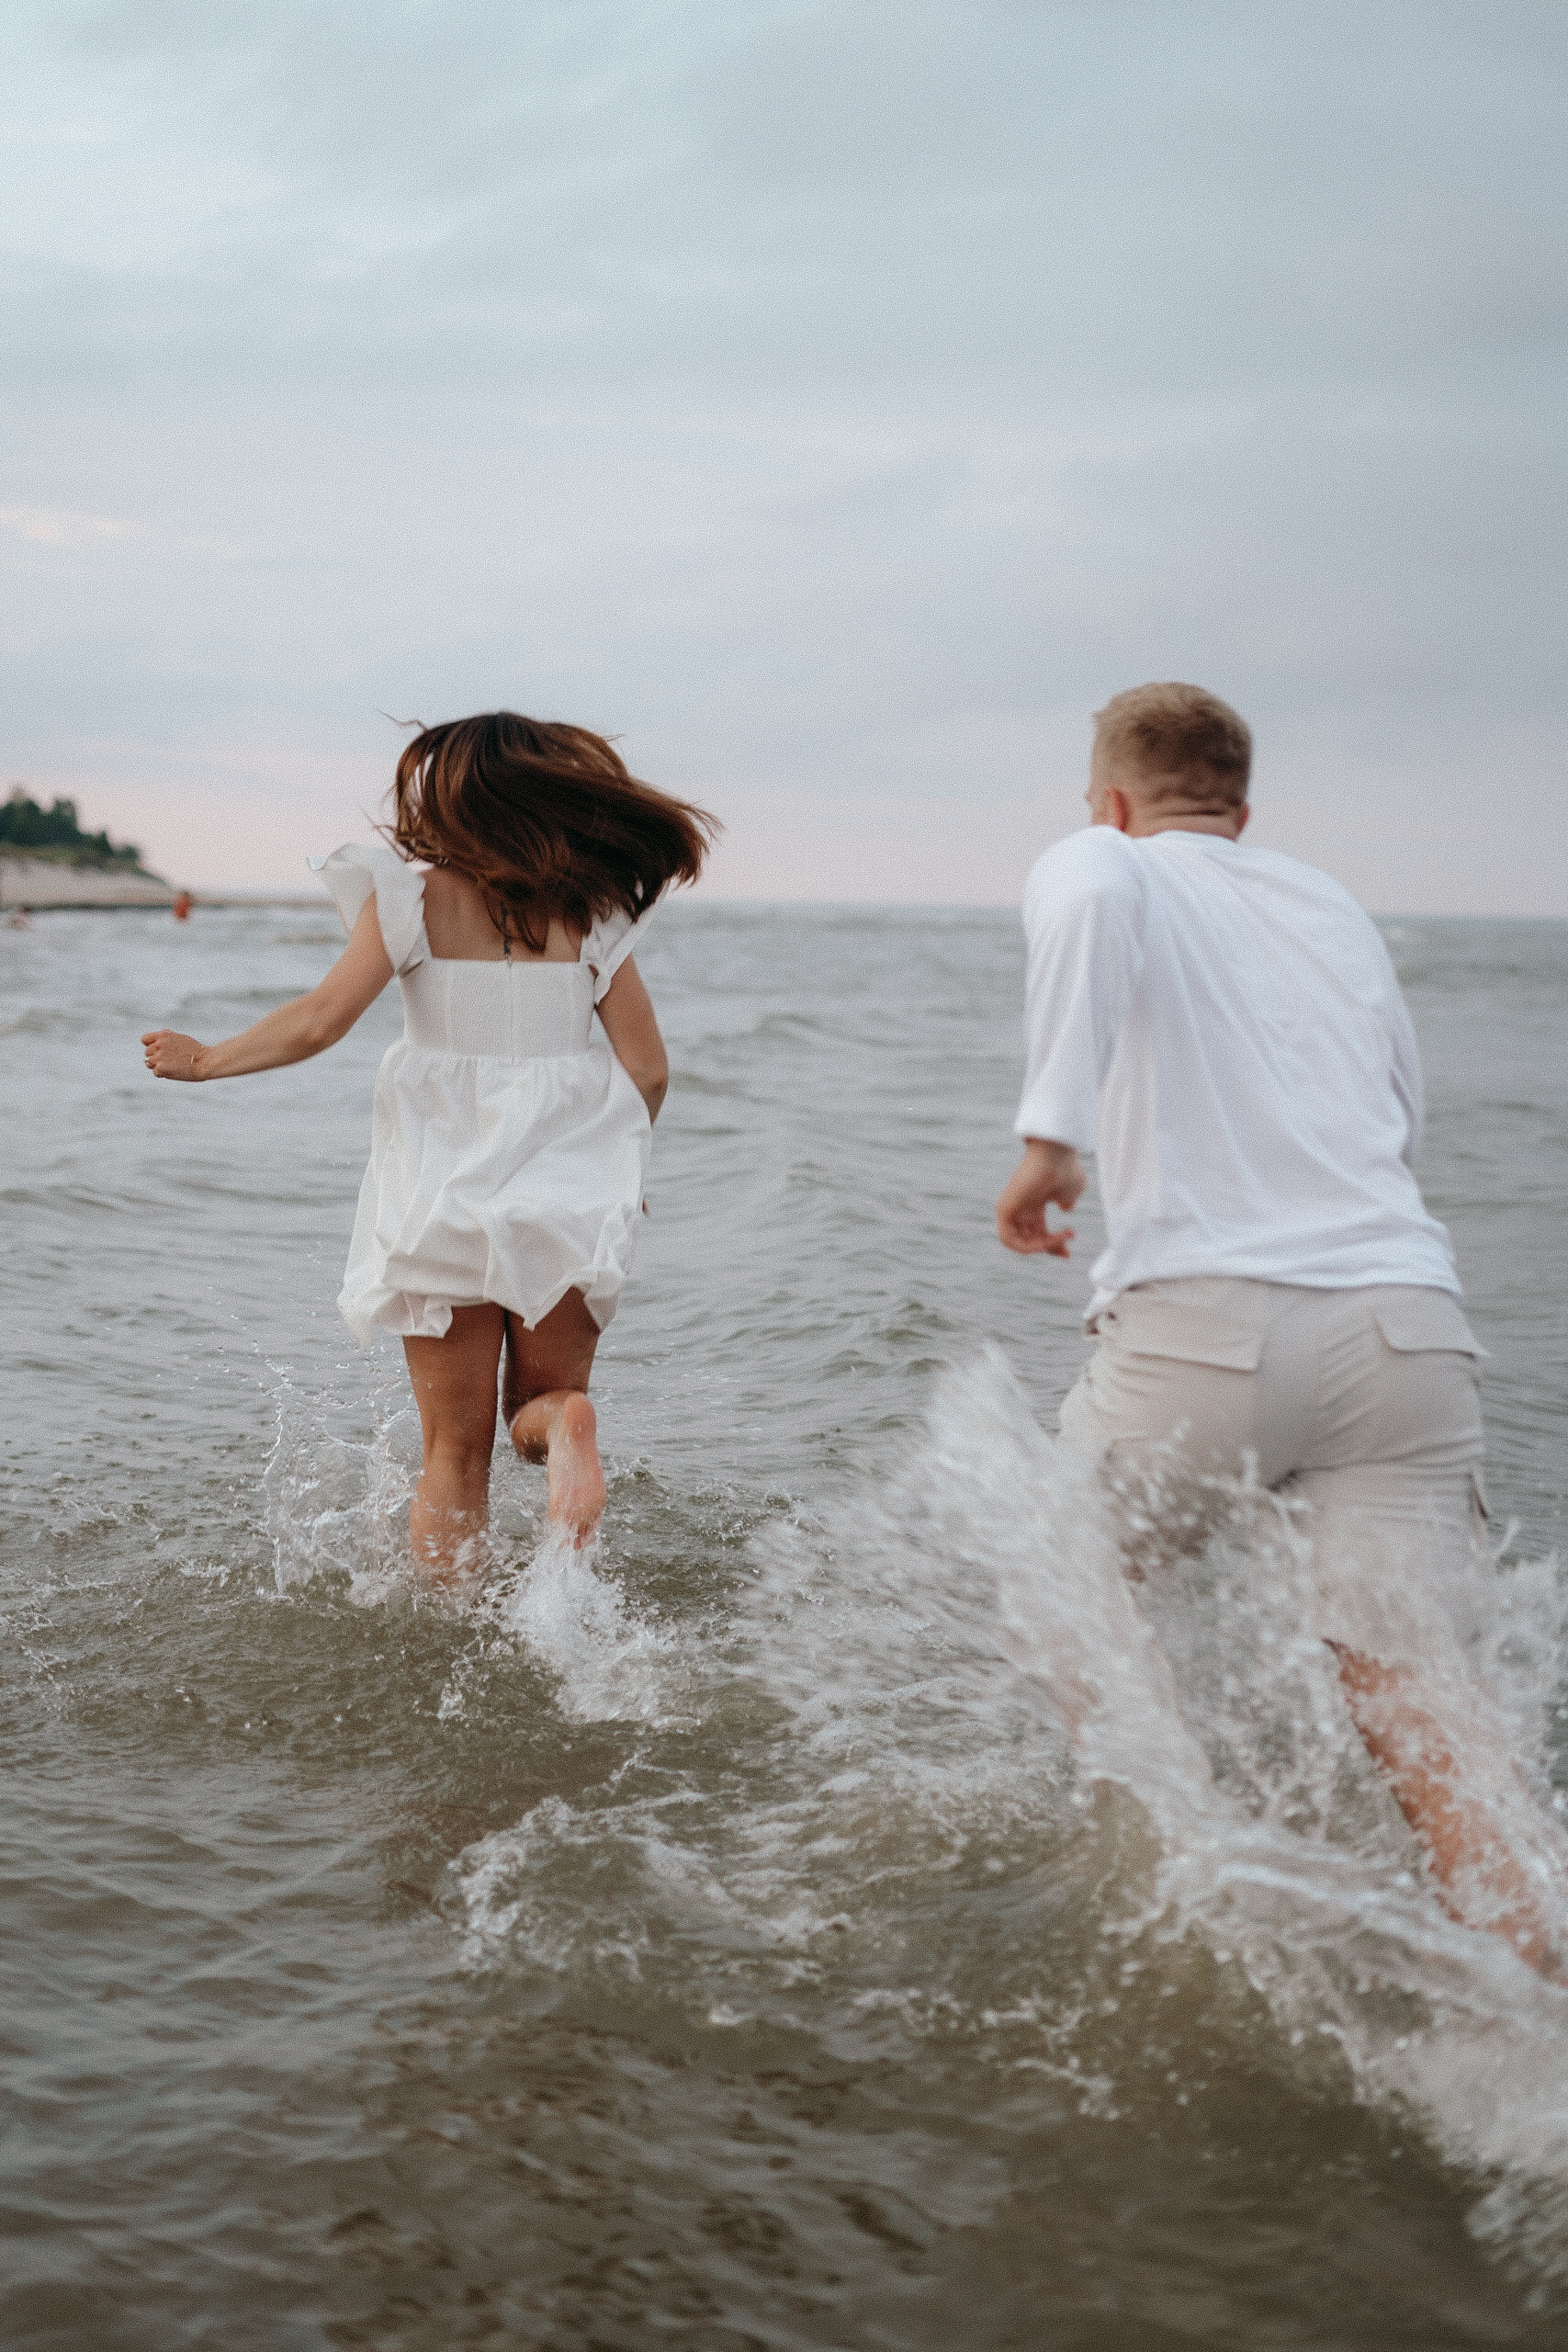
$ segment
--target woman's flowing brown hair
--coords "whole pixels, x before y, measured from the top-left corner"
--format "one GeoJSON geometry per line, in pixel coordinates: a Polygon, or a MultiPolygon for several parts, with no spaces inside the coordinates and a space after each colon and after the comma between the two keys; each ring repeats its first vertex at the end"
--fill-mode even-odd
{"type": "Polygon", "coordinates": [[[502,937],[518,936],[535,955],[544,952],[552,914],[581,933],[618,908],[636,919],[671,881],[695,882],[719,825],[708,812],[660,792],[631,775],[609,741],[584,729],[501,711],[423,729],[404,749],[395,772],[392,840],[405,856],[461,873],[477,884],[502,937]]]}

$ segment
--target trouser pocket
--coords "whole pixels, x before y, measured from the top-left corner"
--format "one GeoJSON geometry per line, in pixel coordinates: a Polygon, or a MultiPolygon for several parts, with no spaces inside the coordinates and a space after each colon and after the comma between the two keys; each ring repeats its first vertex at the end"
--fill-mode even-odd
{"type": "Polygon", "coordinates": [[[1100,1341],[1120,1352],[1239,1373],[1256,1373],[1261,1360],[1264,1335],[1244,1317],[1171,1295],[1178,1285],[1125,1291],[1096,1318],[1094,1329],[1100,1341]]]}

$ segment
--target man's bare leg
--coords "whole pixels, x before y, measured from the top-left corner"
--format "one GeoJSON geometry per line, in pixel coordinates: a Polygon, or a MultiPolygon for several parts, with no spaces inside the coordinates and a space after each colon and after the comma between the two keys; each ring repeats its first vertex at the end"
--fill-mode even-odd
{"type": "Polygon", "coordinates": [[[1462,1758],[1452,1732],[1424,1702],[1416,1674],[1332,1643],[1352,1717],[1370,1753],[1386,1775],[1396,1800],[1421,1845],[1448,1909],[1461,1924],[1497,1931],[1535,1968],[1556,1982],[1565,1981],[1561,1923],[1552,1923],[1531,1873],[1520,1859],[1485,1785],[1501,1772],[1517,1786],[1521,1804],[1530,1802],[1501,1742],[1488,1757],[1479,1751],[1494,1747],[1479,1721],[1472,1721],[1462,1758]]]}
{"type": "Polygon", "coordinates": [[[580,1548],[596,1532],[605,1505],[606,1489],[596,1442],[596,1416],[586,1392],[599,1332],[580,1292],[572,1291],[530,1331],[514,1315],[507,1317],[507,1361],[502,1403],[513,1445],[525,1460],[547,1464],[547,1516],[580,1548]]]}
{"type": "MultiPolygon", "coordinates": [[[[1531,1797],[1513,1763],[1504,1725],[1488,1724],[1489,1703],[1479,1689],[1449,1698],[1410,1667],[1393,1667],[1343,1644],[1332,1643],[1354,1724],[1424,1850],[1447,1909],[1464,1924],[1498,1932],[1540,1973],[1562,1980],[1564,1921],[1550,1893],[1555,1876],[1568,1892],[1568,1843],[1531,1797]]],[[[1247,1375],[1181,1363],[1124,1365],[1111,1356],[1112,1413],[1090,1397],[1082,1379],[1063,1406],[1062,1438],[1089,1460],[1096,1459],[1120,1532],[1123,1571],[1135,1585],[1201,1545],[1224,1510],[1226,1485],[1241,1471],[1247,1415],[1226,1416],[1226,1396],[1247,1397],[1247,1375]],[[1209,1452],[1196,1465],[1187,1444],[1173,1448],[1184,1414],[1204,1430],[1209,1452]]],[[[1395,1553],[1405,1531],[1395,1525],[1389,1537],[1395,1553]]],[[[1469,1543],[1468,1523],[1456,1521],[1458,1540],[1469,1543]]]]}

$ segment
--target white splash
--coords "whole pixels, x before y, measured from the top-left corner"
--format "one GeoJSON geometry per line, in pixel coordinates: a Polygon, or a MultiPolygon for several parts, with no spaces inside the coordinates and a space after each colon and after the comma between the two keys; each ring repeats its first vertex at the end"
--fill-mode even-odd
{"type": "Polygon", "coordinates": [[[675,1710],[679,1675],[678,1637],[631,1609],[618,1583],[596,1571],[599,1543],[577,1550],[567,1536],[550,1530],[526,1566],[491,1586],[479,1604],[479,1613],[522,1641],[556,1679],[556,1702],[563,1713],[578,1721],[668,1721],[675,1710]]]}
{"type": "Polygon", "coordinates": [[[382,1600],[405,1581],[406,1513],[414,1481],[418,1440],[415,1410],[400,1377],[386,1372],[367,1396],[300,1395],[286,1372],[274,1368],[271,1378],[277,1429],[262,1477],[263,1523],[273,1548],[275,1586],[281,1595],[327,1575],[347,1577],[352,1600],[370,1605],[382,1600]]]}
{"type": "MultiPolygon", "coordinates": [[[[998,1351],[945,1381],[921,1446],[901,1477],[824,1542],[773,1532],[761,1540],[762,1611],[773,1628],[759,1667],[807,1738],[863,1753],[882,1694],[941,1668],[946,1703],[967,1731],[951,1743],[970,1772],[996,1707],[998,1651],[1039,1695],[1043,1724],[1075,1761],[1078,1804],[1096,1781],[1130,1791],[1155,1837],[1149,1863],[1121,1877],[1100,1924],[1105,1937],[1168,1948],[1193,1931],[1244,1972],[1280,2027],[1280,2064],[1331,2042],[1348,2063],[1359,2097],[1411,2117],[1450,2161],[1490,2185],[1472,2226],[1521,2261],[1562,2267],[1568,2233],[1568,1994],[1542,1981],[1500,1938],[1456,1925],[1427,1885],[1418,1851],[1350,1724],[1329,1653],[1302,1630],[1304,1544],[1269,1495],[1240,1486],[1225,1532],[1197,1558],[1135,1590],[1125,1578],[1104,1510],[1077,1467],[1045,1437],[998,1351]]],[[[1471,1652],[1511,1722],[1526,1768],[1544,1786],[1546,1709],[1563,1680],[1562,1588],[1550,1563],[1499,1575],[1495,1623],[1471,1652]]]]}

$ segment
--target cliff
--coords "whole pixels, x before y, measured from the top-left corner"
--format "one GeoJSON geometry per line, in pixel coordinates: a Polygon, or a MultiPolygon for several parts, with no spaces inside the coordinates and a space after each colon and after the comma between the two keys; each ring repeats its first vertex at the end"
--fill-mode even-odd
{"type": "Polygon", "coordinates": [[[176,892],[141,865],[140,851],[133,845],[113,843],[106,831],[90,835],[80,828],[75,801],[57,797],[47,809],[18,786],[0,807],[0,908],[126,907],[171,904],[176,892]]]}

